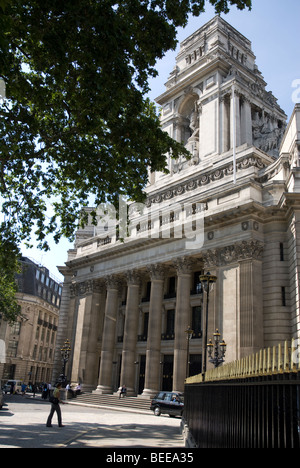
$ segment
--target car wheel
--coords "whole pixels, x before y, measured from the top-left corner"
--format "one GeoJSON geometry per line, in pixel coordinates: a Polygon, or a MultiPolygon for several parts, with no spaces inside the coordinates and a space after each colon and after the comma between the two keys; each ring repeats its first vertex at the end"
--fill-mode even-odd
{"type": "Polygon", "coordinates": [[[154,411],[154,415],[156,416],[160,416],[161,415],[161,411],[159,407],[157,407],[159,406],[155,407],[154,411]]]}

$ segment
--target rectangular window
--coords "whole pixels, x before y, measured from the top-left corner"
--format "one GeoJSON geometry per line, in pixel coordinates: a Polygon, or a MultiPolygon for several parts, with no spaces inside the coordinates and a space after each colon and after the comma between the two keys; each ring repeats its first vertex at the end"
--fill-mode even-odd
{"type": "Polygon", "coordinates": [[[169,293],[175,293],[176,283],[176,278],[174,277],[170,277],[169,280],[169,293]]]}
{"type": "Polygon", "coordinates": [[[18,342],[14,340],[10,340],[8,343],[7,354],[8,357],[12,357],[13,358],[17,356],[17,354],[18,342]]]}
{"type": "Polygon", "coordinates": [[[281,294],[282,302],[282,306],[286,306],[286,289],[285,287],[281,287],[281,294]]]}
{"type": "Polygon", "coordinates": [[[167,339],[174,339],[175,321],[175,310],[173,309],[167,311],[167,321],[166,334],[167,339]]]}
{"type": "Polygon", "coordinates": [[[20,333],[21,323],[19,322],[15,322],[11,327],[11,334],[14,335],[19,335],[20,333]]]}
{"type": "Polygon", "coordinates": [[[284,261],[284,247],[283,243],[280,243],[280,261],[284,261]]]}
{"type": "Polygon", "coordinates": [[[192,308],[192,327],[193,333],[192,338],[201,338],[202,336],[202,308],[201,306],[197,306],[192,308]]]}
{"type": "Polygon", "coordinates": [[[192,293],[195,294],[201,294],[202,292],[202,286],[199,277],[202,274],[204,274],[200,271],[194,273],[193,284],[193,288],[192,293]]]}

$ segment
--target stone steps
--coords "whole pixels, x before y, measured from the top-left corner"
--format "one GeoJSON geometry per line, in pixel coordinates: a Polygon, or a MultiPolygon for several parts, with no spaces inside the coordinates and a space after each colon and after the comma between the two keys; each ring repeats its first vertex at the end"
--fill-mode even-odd
{"type": "Polygon", "coordinates": [[[105,406],[122,408],[139,410],[148,411],[150,412],[151,399],[146,399],[134,397],[130,397],[120,398],[116,395],[99,394],[91,393],[84,393],[79,395],[73,400],[69,400],[70,403],[87,404],[97,406],[105,406]]]}

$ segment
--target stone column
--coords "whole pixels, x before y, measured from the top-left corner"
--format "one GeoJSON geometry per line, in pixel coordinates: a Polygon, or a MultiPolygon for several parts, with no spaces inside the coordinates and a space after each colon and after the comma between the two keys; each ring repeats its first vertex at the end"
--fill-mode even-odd
{"type": "Polygon", "coordinates": [[[289,296],[291,315],[291,328],[292,336],[298,339],[300,338],[300,240],[300,213],[295,206],[292,207],[293,211],[290,217],[290,220],[287,232],[288,234],[288,255],[289,287],[289,296]]]}
{"type": "Polygon", "coordinates": [[[239,268],[240,276],[239,275],[240,288],[240,358],[256,352],[263,348],[264,343],[263,338],[263,303],[262,280],[262,261],[263,245],[257,241],[248,241],[238,245],[239,259],[239,268]]]}
{"type": "Polygon", "coordinates": [[[91,312],[92,298],[92,290],[93,282],[90,280],[77,284],[77,290],[79,295],[76,321],[73,333],[72,348],[72,368],[71,381],[74,385],[79,382],[83,384],[83,376],[82,371],[86,351],[87,335],[88,334],[87,329],[91,312]]]}
{"type": "Polygon", "coordinates": [[[191,324],[190,289],[191,291],[191,267],[193,263],[193,260],[188,258],[180,258],[175,263],[177,270],[178,279],[176,301],[175,326],[174,355],[173,380],[173,391],[184,392],[184,382],[186,377],[187,359],[187,335],[185,332],[191,324]]]}
{"type": "Polygon", "coordinates": [[[99,357],[100,353],[99,344],[99,337],[102,336],[105,307],[106,289],[104,281],[98,280],[93,281],[93,293],[90,314],[85,319],[85,325],[87,333],[85,335],[85,345],[84,362],[82,362],[84,378],[83,381],[85,390],[90,390],[95,389],[97,382],[99,363],[99,357]]]}
{"type": "Polygon", "coordinates": [[[127,395],[135,395],[135,376],[136,368],[135,364],[136,356],[136,347],[138,331],[139,317],[140,291],[140,277],[136,271],[131,271],[127,273],[127,280],[128,284],[124,332],[123,341],[122,362],[120,385],[126,385],[127,391],[127,395]]]}
{"type": "Polygon", "coordinates": [[[241,145],[241,131],[240,110],[240,100],[239,95],[236,90],[235,93],[234,98],[235,105],[233,110],[233,94],[231,97],[230,109],[231,125],[231,130],[230,134],[231,142],[231,148],[233,147],[233,143],[232,138],[234,129],[233,126],[235,122],[236,147],[237,147],[241,145]],[[233,111],[235,114],[235,118],[233,121],[233,111]]]}
{"type": "MultiPolygon", "coordinates": [[[[262,264],[263,244],[259,241],[250,239],[219,249],[219,257],[221,274],[223,303],[223,329],[224,333],[223,337],[228,345],[225,358],[226,362],[243,357],[256,352],[263,348],[263,305],[262,282],[262,264]]],[[[222,335],[222,326],[220,331],[222,335]]]]}
{"type": "Polygon", "coordinates": [[[222,96],[220,99],[220,153],[226,152],[229,150],[230,146],[230,109],[229,100],[227,96],[222,96]]]}
{"type": "MultiPolygon", "coordinates": [[[[60,267],[60,271],[64,276],[64,281],[59,316],[54,359],[54,363],[51,381],[53,385],[57,382],[62,370],[62,366],[61,349],[66,339],[70,339],[72,349],[73,348],[72,331],[76,317],[76,305],[77,297],[76,284],[73,278],[73,272],[67,267],[60,267]]],[[[69,379],[70,377],[72,358],[67,365],[67,373],[69,379]]]]}
{"type": "Polygon", "coordinates": [[[241,144],[247,143],[248,145],[252,145],[252,118],[251,105],[250,101],[247,97],[243,96],[242,98],[241,117],[241,144]]]}
{"type": "Polygon", "coordinates": [[[163,296],[164,281],[165,269],[163,265],[152,265],[148,267],[151,277],[151,289],[149,311],[148,336],[147,343],[145,381],[145,387],[142,396],[151,398],[156,394],[159,389],[160,373],[161,336],[161,320],[163,296]]]}
{"type": "Polygon", "coordinates": [[[115,343],[115,338],[117,314],[119,306],[119,298],[120,280],[116,275],[111,275],[106,279],[107,293],[104,324],[100,368],[99,383],[95,392],[100,394],[112,393],[112,367],[115,343]]]}

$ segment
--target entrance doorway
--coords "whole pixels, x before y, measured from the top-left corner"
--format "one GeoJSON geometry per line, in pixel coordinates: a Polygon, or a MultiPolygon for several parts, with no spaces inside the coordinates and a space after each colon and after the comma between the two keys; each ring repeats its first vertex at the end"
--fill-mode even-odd
{"type": "Polygon", "coordinates": [[[173,366],[174,356],[172,355],[164,355],[163,362],[163,366],[162,385],[162,389],[160,390],[167,391],[172,391],[173,383],[173,366]]]}
{"type": "Polygon", "coordinates": [[[138,394],[142,394],[143,390],[144,390],[145,380],[146,359],[146,355],[141,355],[140,358],[140,364],[139,377],[139,381],[138,394]]]}

